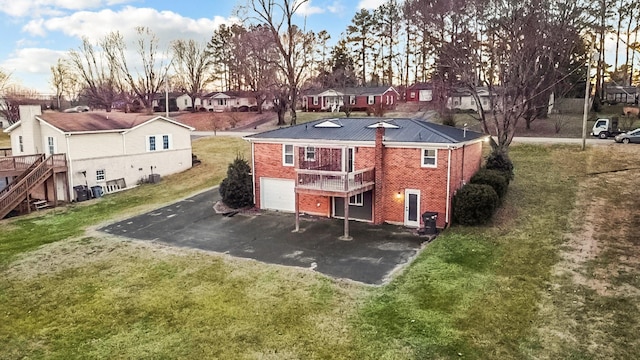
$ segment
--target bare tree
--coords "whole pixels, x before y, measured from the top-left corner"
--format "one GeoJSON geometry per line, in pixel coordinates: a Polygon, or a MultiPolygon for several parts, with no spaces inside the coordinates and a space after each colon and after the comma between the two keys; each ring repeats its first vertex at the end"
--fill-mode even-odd
{"type": "Polygon", "coordinates": [[[141,69],[129,66],[129,61],[126,55],[127,47],[122,36],[119,32],[112,32],[102,39],[101,44],[102,48],[107,55],[110,65],[113,69],[117,69],[118,75],[121,76],[129,91],[133,93],[142,106],[146,108],[148,112],[152,112],[152,104],[155,96],[162,88],[171,62],[167,60],[168,55],[162,56],[158,60],[159,54],[159,40],[155,34],[147,27],[137,27],[138,38],[136,42],[136,52],[141,63],[141,69]]]}
{"type": "Polygon", "coordinates": [[[75,81],[74,76],[68,64],[62,59],[58,59],[55,65],[50,66],[51,72],[51,78],[50,82],[56,93],[56,97],[57,107],[59,110],[61,107],[61,100],[64,95],[69,93],[73,91],[72,87],[73,87],[75,81]]]}
{"type": "Polygon", "coordinates": [[[281,57],[281,61],[277,64],[284,76],[288,87],[288,101],[291,117],[291,125],[296,124],[297,120],[296,107],[301,79],[310,62],[312,54],[311,48],[314,38],[312,33],[308,33],[293,23],[293,17],[303,5],[309,2],[309,0],[250,0],[249,5],[255,17],[267,27],[271,34],[275,45],[281,57]]]}
{"type": "Polygon", "coordinates": [[[193,111],[196,111],[196,106],[195,99],[199,96],[210,79],[207,75],[207,71],[211,63],[212,54],[207,50],[206,45],[199,44],[193,40],[176,40],[172,45],[174,56],[174,68],[176,69],[177,75],[181,78],[187,93],[191,99],[193,111]]]}
{"type": "Polygon", "coordinates": [[[81,94],[86,97],[90,106],[102,108],[110,112],[114,103],[119,96],[121,91],[118,76],[118,71],[107,58],[105,53],[96,48],[87,38],[83,38],[82,44],[78,50],[71,50],[69,53],[69,61],[70,67],[80,80],[81,86],[81,94]]]}

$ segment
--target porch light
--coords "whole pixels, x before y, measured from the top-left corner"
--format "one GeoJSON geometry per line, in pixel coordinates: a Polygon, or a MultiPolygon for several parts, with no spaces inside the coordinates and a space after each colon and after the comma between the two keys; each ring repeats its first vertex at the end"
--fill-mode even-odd
{"type": "Polygon", "coordinates": [[[401,193],[399,190],[396,195],[396,198],[399,199],[402,197],[401,193]]]}

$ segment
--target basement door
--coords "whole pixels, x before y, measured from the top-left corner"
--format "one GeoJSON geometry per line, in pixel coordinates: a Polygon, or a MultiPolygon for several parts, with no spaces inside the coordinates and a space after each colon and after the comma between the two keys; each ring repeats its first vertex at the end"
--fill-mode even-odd
{"type": "Polygon", "coordinates": [[[405,208],[404,225],[410,227],[420,227],[420,190],[412,189],[405,189],[405,208]]]}

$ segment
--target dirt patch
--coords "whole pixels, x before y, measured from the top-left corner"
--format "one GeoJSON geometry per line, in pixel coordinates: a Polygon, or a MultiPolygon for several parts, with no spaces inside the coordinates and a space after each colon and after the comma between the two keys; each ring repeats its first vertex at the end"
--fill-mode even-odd
{"type": "Polygon", "coordinates": [[[249,112],[197,112],[195,113],[182,113],[174,117],[180,122],[195,128],[198,131],[213,131],[240,130],[254,127],[254,124],[262,124],[267,121],[275,120],[275,114],[267,112],[260,114],[249,112]]]}

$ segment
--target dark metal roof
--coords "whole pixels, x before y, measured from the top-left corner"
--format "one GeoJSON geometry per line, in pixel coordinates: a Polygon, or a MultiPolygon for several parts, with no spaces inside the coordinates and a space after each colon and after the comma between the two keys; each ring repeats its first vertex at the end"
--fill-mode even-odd
{"type": "Polygon", "coordinates": [[[375,95],[382,95],[391,89],[393,91],[398,92],[395,88],[391,86],[382,86],[378,87],[360,87],[334,88],[312,89],[304,91],[303,94],[305,96],[312,96],[317,95],[324,92],[332,90],[337,92],[343,95],[354,95],[358,96],[375,95]]]}
{"type": "Polygon", "coordinates": [[[484,134],[472,131],[423,121],[418,119],[398,118],[336,118],[332,119],[322,119],[294,126],[287,127],[247,136],[249,140],[255,139],[294,140],[325,140],[350,142],[359,141],[375,141],[376,124],[384,121],[399,128],[388,127],[385,130],[385,142],[442,144],[454,144],[471,141],[482,138],[484,134]],[[325,123],[328,121],[342,126],[338,127],[315,127],[319,124],[325,123]]]}

